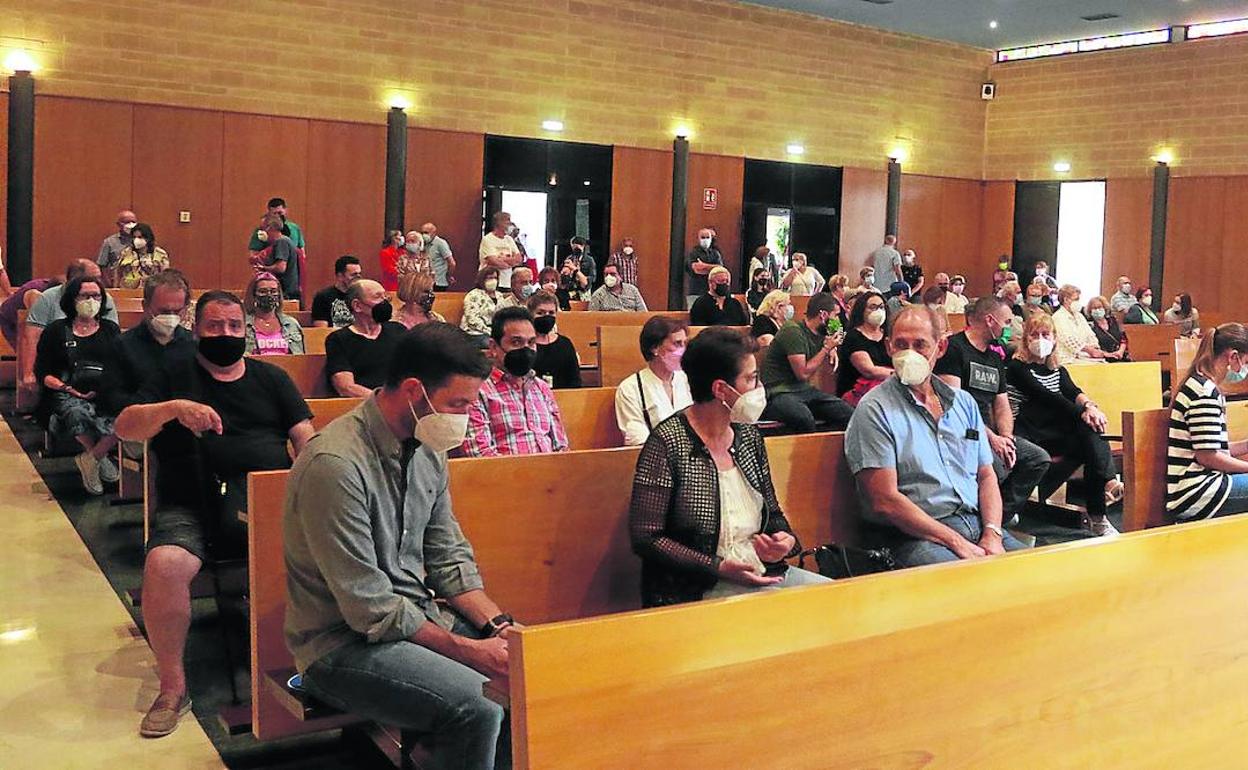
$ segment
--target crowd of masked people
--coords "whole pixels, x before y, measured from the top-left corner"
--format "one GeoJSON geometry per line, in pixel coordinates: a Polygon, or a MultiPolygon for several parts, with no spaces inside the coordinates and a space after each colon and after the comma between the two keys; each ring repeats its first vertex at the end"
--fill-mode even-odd
{"type": "MultiPolygon", "coordinates": [[[[62,277],[20,286],[0,309],[6,336],[16,333],[9,306],[25,307],[41,408],[50,425],[82,445],[75,461],[87,491],[96,494],[118,475],[112,452],[118,442],[147,442],[159,469],[143,579],[143,617],[160,675],[160,692],[139,727],[147,738],[168,735],[191,707],[183,665],[192,580],[206,561],[241,554],[246,546],[235,511],[245,510],[247,472],[292,468],[283,524],[289,592],[285,634],[308,693],[338,709],[434,735],[433,754],[446,765],[503,765],[509,752],[503,708],[482,696],[483,680],[507,673],[508,638],[521,624],[490,598],[448,495],[448,458],[563,452],[570,447],[552,387],[579,386],[579,360],[557,325],[573,291],[609,292],[599,303],[629,304],[638,273],[631,241],[592,291],[584,243],[555,274],[525,267],[506,214],[496,217],[480,248],[476,308],[457,328],[433,311],[434,294],[452,279],[426,265],[371,280],[355,256],[337,259],[334,282],[312,299],[315,324],[339,327],[326,341],[326,367],[336,393],[361,398],[359,407],[314,433],[309,407],[286,374],[264,356],[302,352],[302,333],[281,310],[305,245],[283,212],[270,211],[252,237],[254,276],[243,294],[209,290],[194,300],[184,275],[166,265],[141,279],[143,322],[123,333],[109,291],[124,260],[73,260],[62,277]],[[393,277],[400,307],[396,312],[385,283],[393,277]]],[[[1126,360],[1118,320],[1157,324],[1150,291],[1121,278],[1115,296],[1082,302],[1078,288],[1059,285],[1040,263],[1024,291],[1004,260],[994,273],[992,293],[965,298],[966,278],[936,273],[929,286],[913,252],[899,253],[892,238],[873,254],[853,287],[847,275],[824,277],[799,254],[784,271],[765,249],[754,254],[746,303],[736,300],[712,230],[703,230],[688,259],[690,321],[656,315],[643,324],[638,343],[645,365],[617,387],[616,412],[626,445],[640,446],[629,513],[629,537],[642,564],[641,599],[647,607],[822,583],[828,578],[787,563],[803,549],[777,497],[759,421],[772,420],[796,431],[844,430],[845,459],[858,484],[863,543],[887,548],[901,567],[991,556],[1025,547],[1008,530],[1034,490],[1042,501],[1065,479],[1053,476],[1054,457],[1085,471],[1090,535],[1116,535],[1105,512],[1123,493],[1104,435],[1107,415],[1073,383],[1067,365],[1079,359],[1126,360]],[[947,312],[965,313],[965,331],[948,334],[947,312]],[[815,385],[827,369],[835,394],[815,385]],[[810,297],[798,318],[794,295],[810,297]],[[712,327],[690,338],[689,325],[712,327]]],[[[1229,442],[1221,386],[1248,378],[1248,329],[1233,322],[1205,332],[1192,370],[1175,386],[1168,452],[1167,508],[1180,521],[1248,511],[1248,442],[1229,442]]],[[[155,243],[123,214],[118,222],[122,256],[155,243]]],[[[407,251],[408,238],[421,238],[423,256],[441,240],[431,224],[389,244],[407,251]]],[[[1199,322],[1188,297],[1181,294],[1163,322],[1199,322]]],[[[438,259],[454,270],[449,247],[438,259]]]]}

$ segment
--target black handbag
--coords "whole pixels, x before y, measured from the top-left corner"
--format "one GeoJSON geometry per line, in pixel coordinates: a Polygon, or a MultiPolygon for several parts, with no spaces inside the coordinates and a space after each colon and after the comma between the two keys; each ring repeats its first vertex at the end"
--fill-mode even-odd
{"type": "Polygon", "coordinates": [[[873,549],[864,549],[831,543],[802,551],[799,557],[799,566],[804,568],[807,556],[813,556],[820,575],[837,580],[898,569],[897,563],[887,548],[873,549]]]}
{"type": "Polygon", "coordinates": [[[105,371],[104,365],[97,361],[80,358],[78,354],[78,343],[73,334],[71,326],[67,323],[65,327],[65,337],[64,344],[69,367],[69,371],[63,381],[81,393],[85,393],[98,389],[103,383],[105,371]]]}

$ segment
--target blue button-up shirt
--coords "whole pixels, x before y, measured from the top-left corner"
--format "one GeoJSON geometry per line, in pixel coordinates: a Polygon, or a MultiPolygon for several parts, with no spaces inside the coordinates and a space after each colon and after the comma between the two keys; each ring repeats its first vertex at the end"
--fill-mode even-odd
{"type": "MultiPolygon", "coordinates": [[[[857,474],[864,469],[887,468],[896,470],[898,491],[935,519],[951,516],[959,510],[979,512],[977,472],[981,466],[992,466],[993,458],[985,427],[973,397],[963,391],[953,389],[934,376],[931,381],[945,411],[938,423],[906,386],[893,376],[866,395],[854,411],[845,438],[846,457],[852,473],[857,474]]],[[[864,504],[862,514],[869,522],[888,525],[888,521],[864,504]]]]}

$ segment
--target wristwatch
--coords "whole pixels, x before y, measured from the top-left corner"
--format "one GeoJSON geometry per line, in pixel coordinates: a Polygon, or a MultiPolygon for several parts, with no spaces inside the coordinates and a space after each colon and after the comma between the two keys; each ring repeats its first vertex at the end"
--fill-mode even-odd
{"type": "Polygon", "coordinates": [[[479,630],[483,637],[493,637],[498,636],[504,628],[514,624],[514,618],[510,615],[506,613],[502,613],[484,623],[479,630]]]}
{"type": "Polygon", "coordinates": [[[1000,526],[993,524],[986,523],[982,526],[985,530],[994,532],[997,536],[1003,538],[1004,536],[1004,531],[1000,526]]]}

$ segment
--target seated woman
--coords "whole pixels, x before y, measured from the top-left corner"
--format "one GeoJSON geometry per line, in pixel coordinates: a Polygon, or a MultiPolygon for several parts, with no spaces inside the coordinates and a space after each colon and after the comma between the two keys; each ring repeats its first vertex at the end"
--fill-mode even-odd
{"type": "Polygon", "coordinates": [[[681,360],[687,345],[687,324],[682,320],[659,316],[647,320],[640,333],[640,349],[647,366],[618,384],[615,399],[616,418],[626,446],[636,446],[644,444],[654,427],[675,413],[692,404],[688,380],[681,367],[681,360]]]}
{"type": "Polygon", "coordinates": [[[1128,361],[1126,336],[1111,310],[1111,305],[1106,298],[1098,296],[1089,300],[1085,309],[1092,330],[1103,353],[1105,361],[1128,361]]]}
{"type": "Polygon", "coordinates": [[[1065,365],[1079,359],[1104,359],[1105,355],[1100,346],[1087,320],[1077,308],[1082,291],[1077,287],[1068,284],[1061,287],[1058,292],[1059,307],[1053,311],[1052,317],[1056,335],[1056,360],[1059,365],[1065,365]]]}
{"type": "Polygon", "coordinates": [[[758,312],[751,327],[751,335],[758,343],[761,348],[769,345],[775,335],[785,323],[794,317],[794,309],[789,295],[781,290],[774,290],[766,295],[758,308],[758,312]]]}
{"type": "Polygon", "coordinates": [[[393,319],[409,330],[423,323],[434,322],[445,323],[445,317],[433,310],[435,298],[433,273],[423,272],[409,272],[400,277],[397,297],[403,304],[393,319]]]}
{"type": "Polygon", "coordinates": [[[1128,309],[1123,319],[1123,324],[1133,324],[1156,325],[1160,323],[1158,316],[1152,308],[1153,294],[1151,288],[1145,286],[1139,288],[1136,293],[1137,302],[1128,309]]]}
{"type": "Polygon", "coordinates": [[[779,288],[787,291],[793,296],[809,296],[822,291],[826,282],[817,269],[809,265],[807,255],[801,252],[792,254],[792,266],[781,279],[779,288]]]}
{"type": "Polygon", "coordinates": [[[1204,334],[1195,358],[1184,379],[1176,385],[1171,404],[1167,452],[1167,512],[1180,522],[1248,512],[1248,441],[1229,441],[1225,401],[1219,386],[1242,383],[1248,376],[1248,328],[1239,323],[1226,323],[1204,334]]]}
{"type": "Polygon", "coordinates": [[[1027,286],[1025,293],[1025,303],[1023,307],[1023,316],[1027,317],[1033,312],[1043,311],[1051,314],[1054,310],[1049,301],[1049,291],[1046,284],[1034,282],[1027,286]]]}
{"type": "Polygon", "coordinates": [[[850,405],[856,406],[863,396],[893,374],[891,359],[886,349],[884,327],[886,315],[884,297],[878,292],[872,290],[860,294],[855,300],[850,314],[849,329],[840,349],[841,365],[837,374],[837,394],[850,405]]]}
{"type": "Polygon", "coordinates": [[[562,288],[560,272],[552,267],[545,267],[538,274],[537,283],[540,289],[556,296],[558,303],[559,311],[570,311],[570,293],[562,288]]]}
{"type": "MultiPolygon", "coordinates": [[[[1058,364],[1055,354],[1056,336],[1054,319],[1045,313],[1035,313],[1024,324],[1023,338],[1009,364],[1007,379],[1007,390],[1015,415],[1015,434],[1040,446],[1054,456],[1066,457],[1072,469],[1082,464],[1087,486],[1087,508],[1090,533],[1095,536],[1116,535],[1117,531],[1106,516],[1106,506],[1122,498],[1123,484],[1118,480],[1111,451],[1103,436],[1107,420],[1105,415],[1074,383],[1066,369],[1058,364]]],[[[1038,492],[1042,503],[1055,489],[1042,485],[1038,492]]]]}
{"type": "Polygon", "coordinates": [[[555,295],[542,289],[527,299],[527,307],[533,316],[533,323],[537,336],[537,352],[533,369],[537,376],[542,377],[553,389],[582,388],[579,355],[571,340],[557,333],[558,304],[555,295]]]}
{"type": "Polygon", "coordinates": [[[801,548],[777,501],[764,442],[756,424],[766,403],[755,360],[753,339],[735,329],[707,329],[690,341],[682,359],[694,403],[656,426],[645,443],[638,460],[630,510],[630,531],[633,550],[642,560],[642,601],[645,608],[754,592],[761,589],[829,582],[825,577],[786,565],[785,559],[798,555],[801,548]]]}
{"type": "Polygon", "coordinates": [[[849,277],[842,274],[836,274],[828,279],[827,288],[836,301],[837,308],[835,314],[841,324],[842,328],[847,328],[852,298],[848,293],[849,277]]]}
{"type": "Polygon", "coordinates": [[[858,285],[853,288],[855,297],[863,291],[878,290],[875,285],[876,276],[873,267],[865,267],[860,270],[858,285]]]}
{"type": "Polygon", "coordinates": [[[774,289],[774,283],[771,276],[765,268],[755,268],[751,274],[752,278],[750,288],[747,292],[746,297],[751,312],[757,314],[759,307],[768,293],[774,289]]]}
{"type": "Polygon", "coordinates": [[[744,305],[731,295],[731,275],[727,268],[717,265],[711,269],[707,275],[708,281],[708,292],[695,300],[690,310],[690,324],[694,326],[748,326],[750,321],[744,305]]]}
{"type": "Polygon", "coordinates": [[[1180,326],[1179,333],[1184,336],[1190,336],[1198,332],[1200,327],[1198,310],[1193,307],[1190,293],[1181,293],[1175,297],[1174,304],[1163,313],[1163,322],[1169,324],[1176,324],[1180,326]]]}
{"type": "Polygon", "coordinates": [[[499,277],[499,269],[492,267],[485,267],[478,272],[474,286],[465,296],[463,315],[461,321],[461,329],[467,333],[484,349],[488,346],[492,320],[502,298],[498,291],[499,277]]]}
{"type": "Polygon", "coordinates": [[[255,275],[246,288],[244,294],[246,355],[277,355],[305,353],[304,336],[298,320],[282,313],[283,296],[278,278],[270,273],[262,272],[255,275]]]}
{"type": "MultiPolygon", "coordinates": [[[[752,276],[756,275],[756,271],[761,270],[768,274],[771,280],[772,288],[778,282],[779,278],[776,262],[772,255],[768,246],[762,245],[755,250],[750,260],[748,268],[748,274],[752,276]]],[[[755,303],[751,303],[751,307],[755,307],[755,303]]]]}
{"type": "Polygon", "coordinates": [[[119,441],[112,430],[115,417],[125,405],[127,383],[134,379],[120,344],[120,330],[117,324],[103,317],[112,304],[99,278],[79,277],[67,283],[58,303],[65,317],[49,323],[39,337],[34,364],[35,375],[41,386],[40,417],[54,432],[71,434],[84,451],[74,459],[84,487],[90,495],[102,495],[104,483],[116,482],[120,473],[109,454],[119,441]]]}
{"type": "Polygon", "coordinates": [[[135,224],[131,232],[133,242],[124,248],[115,267],[117,285],[122,288],[131,289],[141,288],[148,277],[169,268],[169,259],[165,250],[157,245],[155,236],[149,224],[139,222],[135,224]]]}
{"type": "Polygon", "coordinates": [[[949,293],[946,295],[944,305],[947,314],[964,314],[969,303],[968,299],[965,295],[966,278],[961,275],[954,275],[950,282],[949,293]]]}

